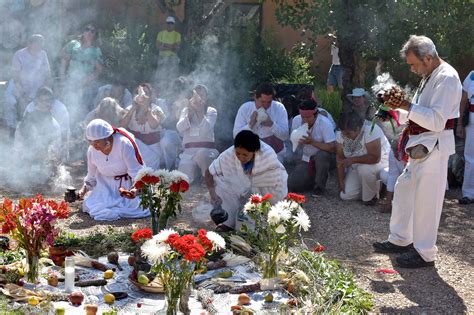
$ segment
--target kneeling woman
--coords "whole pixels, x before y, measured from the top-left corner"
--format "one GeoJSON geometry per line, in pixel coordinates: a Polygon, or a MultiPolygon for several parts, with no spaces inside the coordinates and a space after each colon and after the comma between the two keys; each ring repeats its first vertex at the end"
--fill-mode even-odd
{"type": "Polygon", "coordinates": [[[84,199],[83,210],[96,220],[116,220],[122,218],[137,218],[149,216],[149,211],[140,208],[140,198],[128,199],[135,197],[136,192],[133,188],[133,179],[142,167],[143,163],[133,135],[122,129],[113,128],[108,122],[100,119],[93,119],[86,128],[86,137],[90,144],[87,154],[88,173],[84,180],[84,185],[79,194],[81,198],[90,190],[90,194],[84,199]],[[125,189],[128,194],[127,199],[122,193],[125,189]]]}
{"type": "Polygon", "coordinates": [[[278,159],[277,155],[272,148],[260,140],[258,136],[251,131],[244,130],[237,134],[234,141],[234,145],[219,155],[217,159],[213,161],[205,175],[206,183],[212,200],[214,204],[221,204],[222,208],[228,213],[228,219],[218,227],[219,230],[224,231],[235,228],[237,213],[247,201],[250,194],[273,194],[272,202],[276,202],[285,198],[288,192],[287,185],[287,180],[288,176],[284,167],[278,159]]]}

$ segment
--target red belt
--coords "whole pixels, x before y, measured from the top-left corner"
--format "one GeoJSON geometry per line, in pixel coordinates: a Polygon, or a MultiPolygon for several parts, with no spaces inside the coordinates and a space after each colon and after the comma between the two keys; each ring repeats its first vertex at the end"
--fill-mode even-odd
{"type": "Polygon", "coordinates": [[[474,112],[474,104],[470,104],[469,106],[469,110],[470,112],[474,112]]]}
{"type": "MultiPolygon", "coordinates": [[[[408,140],[410,135],[417,135],[431,131],[424,128],[409,119],[407,127],[405,127],[399,140],[396,158],[399,160],[408,161],[408,156],[405,151],[408,140]]],[[[445,125],[445,130],[454,129],[454,119],[448,119],[445,125]]]]}
{"type": "Polygon", "coordinates": [[[135,137],[140,140],[144,143],[148,145],[151,145],[159,142],[160,140],[160,133],[159,131],[145,134],[135,131],[131,131],[132,135],[133,133],[135,137]]]}
{"type": "Polygon", "coordinates": [[[273,135],[265,138],[260,139],[263,141],[273,148],[276,153],[278,153],[284,149],[284,142],[280,139],[273,135]]]}
{"type": "Polygon", "coordinates": [[[186,148],[204,148],[215,149],[216,147],[214,142],[189,142],[191,143],[187,143],[183,146],[186,148]]]}

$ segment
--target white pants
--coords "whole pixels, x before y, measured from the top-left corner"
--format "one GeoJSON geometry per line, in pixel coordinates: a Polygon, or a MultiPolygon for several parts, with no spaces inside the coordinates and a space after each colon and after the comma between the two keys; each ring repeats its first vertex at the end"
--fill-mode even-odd
{"type": "Polygon", "coordinates": [[[349,167],[345,175],[345,192],[340,192],[340,198],[343,200],[356,200],[369,201],[378,195],[380,187],[378,180],[380,179],[380,174],[384,167],[384,163],[378,163],[376,164],[355,164],[349,167]]]}
{"type": "Polygon", "coordinates": [[[205,172],[209,167],[212,162],[216,159],[219,153],[216,149],[204,148],[187,148],[180,156],[180,161],[179,165],[178,170],[185,173],[188,177],[191,184],[196,178],[196,172],[200,171],[201,175],[204,176],[205,172]]]}
{"type": "Polygon", "coordinates": [[[465,160],[464,179],[462,189],[462,193],[463,197],[467,197],[474,200],[474,114],[472,111],[469,115],[469,123],[465,129],[465,137],[464,156],[465,160]]]}
{"type": "Polygon", "coordinates": [[[405,165],[405,163],[396,159],[393,150],[391,150],[389,156],[389,166],[383,169],[380,174],[380,178],[382,181],[387,187],[387,191],[389,192],[393,192],[394,190],[395,184],[398,178],[402,173],[404,169],[405,165]]]}
{"type": "Polygon", "coordinates": [[[444,198],[447,180],[448,155],[442,154],[436,146],[433,150],[425,159],[415,160],[410,159],[403,173],[399,177],[395,186],[394,197],[392,204],[392,213],[390,223],[390,234],[387,241],[400,246],[406,246],[413,243],[415,248],[423,259],[428,262],[435,260],[437,251],[436,242],[438,229],[444,198]]]}

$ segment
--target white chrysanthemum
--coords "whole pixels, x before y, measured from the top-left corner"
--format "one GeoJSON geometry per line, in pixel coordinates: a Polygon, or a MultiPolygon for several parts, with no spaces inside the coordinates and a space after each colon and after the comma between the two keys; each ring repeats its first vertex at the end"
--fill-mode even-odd
{"type": "Polygon", "coordinates": [[[225,247],[225,239],[217,233],[212,231],[207,231],[206,234],[207,238],[211,241],[213,245],[213,249],[224,249],[225,247]]]}
{"type": "Polygon", "coordinates": [[[169,255],[171,251],[171,247],[168,244],[164,243],[157,243],[155,239],[150,239],[145,242],[141,247],[141,251],[143,256],[149,260],[153,265],[162,261],[169,255]]]}
{"type": "Polygon", "coordinates": [[[279,212],[280,218],[282,221],[286,221],[290,219],[292,214],[290,210],[290,203],[286,200],[282,200],[284,201],[279,201],[276,205],[271,208],[273,208],[277,210],[279,212]]]}
{"type": "Polygon", "coordinates": [[[309,217],[308,216],[305,211],[301,210],[303,211],[298,212],[298,213],[294,218],[296,221],[296,225],[298,226],[305,231],[308,231],[309,227],[311,226],[309,217]]]}
{"type": "Polygon", "coordinates": [[[184,173],[177,170],[172,170],[174,171],[169,172],[169,181],[172,182],[179,182],[183,180],[189,183],[189,177],[184,173]]]}
{"type": "Polygon", "coordinates": [[[292,215],[290,210],[286,208],[281,208],[280,211],[281,220],[284,221],[286,221],[290,219],[292,215]]]}
{"type": "Polygon", "coordinates": [[[284,234],[286,231],[285,227],[281,224],[276,228],[275,232],[279,234],[284,234]]]}
{"type": "Polygon", "coordinates": [[[162,243],[166,241],[171,234],[177,234],[177,232],[175,230],[171,229],[164,229],[161,231],[156,235],[154,235],[152,239],[158,244],[158,243],[162,243]]]}
{"type": "Polygon", "coordinates": [[[250,201],[248,202],[244,205],[244,212],[246,213],[250,211],[254,211],[255,209],[255,207],[250,201]]]}
{"type": "Polygon", "coordinates": [[[275,225],[279,224],[281,220],[279,208],[273,207],[269,210],[268,214],[268,218],[267,219],[269,224],[274,225],[275,225]]]}
{"type": "Polygon", "coordinates": [[[149,167],[142,167],[138,172],[136,176],[134,181],[137,182],[141,180],[144,176],[149,175],[155,175],[155,170],[149,167]]]}

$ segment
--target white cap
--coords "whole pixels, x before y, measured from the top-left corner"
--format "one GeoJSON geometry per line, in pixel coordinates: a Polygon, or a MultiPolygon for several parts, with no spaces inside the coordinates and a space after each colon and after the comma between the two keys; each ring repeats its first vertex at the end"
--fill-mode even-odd
{"type": "Polygon", "coordinates": [[[94,119],[87,125],[86,130],[86,139],[92,141],[108,138],[110,136],[114,133],[113,127],[107,122],[105,120],[99,119],[94,119]]]}
{"type": "Polygon", "coordinates": [[[361,88],[355,88],[352,90],[352,94],[347,94],[348,97],[356,97],[365,96],[367,92],[366,93],[365,89],[361,88]]]}
{"type": "Polygon", "coordinates": [[[168,16],[166,19],[166,23],[173,23],[174,25],[175,21],[175,18],[171,16],[168,16]]]}

